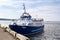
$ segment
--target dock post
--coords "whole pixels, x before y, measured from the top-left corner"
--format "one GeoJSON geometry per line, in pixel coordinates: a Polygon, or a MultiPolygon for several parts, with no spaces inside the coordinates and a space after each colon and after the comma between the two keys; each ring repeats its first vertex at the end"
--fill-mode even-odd
{"type": "Polygon", "coordinates": [[[0,23],[0,27],[1,29],[1,25],[0,23]]]}
{"type": "Polygon", "coordinates": [[[8,32],[6,31],[7,27],[6,26],[4,29],[4,32],[8,32]]]}
{"type": "Polygon", "coordinates": [[[18,33],[15,33],[15,37],[16,39],[16,34],[18,33]]]}

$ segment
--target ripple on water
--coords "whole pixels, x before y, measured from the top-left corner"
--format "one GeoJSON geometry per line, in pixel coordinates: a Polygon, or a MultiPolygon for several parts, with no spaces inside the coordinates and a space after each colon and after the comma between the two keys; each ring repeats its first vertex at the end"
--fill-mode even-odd
{"type": "Polygon", "coordinates": [[[38,34],[30,37],[31,40],[60,40],[60,23],[47,23],[49,24],[45,24],[44,31],[42,34],[38,34]]]}

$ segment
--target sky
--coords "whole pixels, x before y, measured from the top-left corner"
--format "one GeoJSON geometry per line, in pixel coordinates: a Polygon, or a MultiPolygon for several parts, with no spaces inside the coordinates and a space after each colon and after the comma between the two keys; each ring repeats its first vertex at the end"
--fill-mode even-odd
{"type": "Polygon", "coordinates": [[[20,17],[23,13],[23,3],[25,3],[26,11],[28,13],[33,17],[31,18],[42,18],[46,21],[60,21],[60,0],[0,0],[0,18],[5,18],[16,19],[20,18],[20,17]]]}

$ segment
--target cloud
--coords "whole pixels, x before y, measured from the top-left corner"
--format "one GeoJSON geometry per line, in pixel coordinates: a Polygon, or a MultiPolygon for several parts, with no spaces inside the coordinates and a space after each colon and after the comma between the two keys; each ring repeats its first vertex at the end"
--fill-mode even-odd
{"type": "Polygon", "coordinates": [[[36,8],[33,9],[27,9],[28,13],[30,13],[33,17],[37,17],[37,18],[44,18],[45,19],[45,21],[48,21],[49,20],[49,21],[53,21],[54,19],[55,21],[57,20],[60,19],[58,18],[60,16],[60,14],[59,14],[60,13],[60,6],[41,6],[41,7],[40,6],[36,8]],[[29,10],[29,11],[28,10],[29,10]],[[59,13],[58,12],[59,12],[59,13]]]}
{"type": "Polygon", "coordinates": [[[9,0],[0,0],[0,3],[8,1],[9,0]]]}
{"type": "Polygon", "coordinates": [[[59,19],[60,20],[58,17],[60,16],[59,12],[60,14],[60,0],[32,0],[34,1],[30,0],[0,0],[0,17],[13,18],[19,18],[20,16],[20,14],[21,16],[23,12],[23,8],[22,4],[25,3],[26,5],[27,12],[33,16],[31,17],[36,17],[41,18],[41,17],[48,21],[48,20],[52,21],[50,20],[55,20],[59,19]]]}

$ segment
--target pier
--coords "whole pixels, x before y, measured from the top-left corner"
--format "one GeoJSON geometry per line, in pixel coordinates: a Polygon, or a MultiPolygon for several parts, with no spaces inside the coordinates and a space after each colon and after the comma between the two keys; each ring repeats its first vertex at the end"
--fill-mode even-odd
{"type": "Polygon", "coordinates": [[[0,26],[0,40],[29,40],[29,38],[23,35],[19,34],[14,31],[12,31],[9,27],[1,26],[1,23],[0,26]]]}

